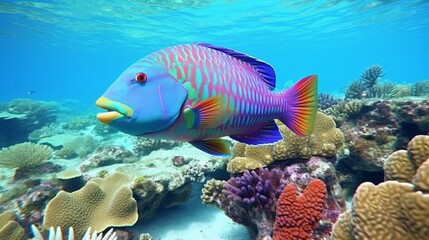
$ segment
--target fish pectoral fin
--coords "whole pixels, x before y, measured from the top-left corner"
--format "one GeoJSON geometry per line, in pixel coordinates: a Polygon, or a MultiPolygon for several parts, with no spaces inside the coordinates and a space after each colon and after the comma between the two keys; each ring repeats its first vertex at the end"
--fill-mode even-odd
{"type": "Polygon", "coordinates": [[[235,140],[244,143],[252,145],[263,144],[267,144],[274,143],[283,139],[282,135],[281,135],[277,125],[274,120],[273,120],[266,122],[261,128],[256,131],[252,132],[249,134],[243,134],[231,135],[230,137],[235,140]]]}
{"type": "Polygon", "coordinates": [[[186,108],[183,112],[187,128],[213,128],[218,126],[222,124],[223,118],[223,112],[224,112],[223,108],[224,98],[219,96],[214,96],[203,101],[199,103],[192,107],[186,108]]]}
{"type": "Polygon", "coordinates": [[[229,141],[222,139],[217,138],[219,139],[207,139],[196,141],[190,142],[193,146],[203,151],[212,155],[221,156],[227,156],[231,155],[231,145],[229,141]]]}

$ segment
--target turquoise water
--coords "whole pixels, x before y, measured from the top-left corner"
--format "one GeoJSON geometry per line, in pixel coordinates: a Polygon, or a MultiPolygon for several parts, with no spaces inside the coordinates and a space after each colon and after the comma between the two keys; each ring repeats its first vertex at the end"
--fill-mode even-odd
{"type": "Polygon", "coordinates": [[[0,6],[0,64],[1,81],[0,101],[7,101],[19,97],[28,97],[39,100],[52,100],[61,101],[71,99],[91,105],[129,64],[155,50],[172,45],[193,42],[206,42],[231,48],[250,54],[270,63],[275,67],[278,77],[278,88],[283,88],[307,75],[318,74],[320,79],[319,91],[341,94],[349,81],[356,79],[365,68],[373,64],[381,64],[386,72],[385,79],[400,83],[410,83],[429,78],[429,63],[426,56],[429,51],[429,3],[423,0],[398,1],[392,0],[362,1],[345,0],[313,1],[238,1],[182,0],[104,1],[100,0],[86,1],[57,0],[53,1],[1,1],[0,6]],[[33,89],[35,94],[27,95],[33,89]]]}

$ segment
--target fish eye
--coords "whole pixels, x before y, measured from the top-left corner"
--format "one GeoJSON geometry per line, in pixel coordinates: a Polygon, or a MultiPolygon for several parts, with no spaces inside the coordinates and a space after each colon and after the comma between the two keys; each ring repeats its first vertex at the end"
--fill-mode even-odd
{"type": "Polygon", "coordinates": [[[135,81],[139,82],[140,83],[145,83],[147,80],[147,75],[144,73],[137,73],[135,77],[135,81]]]}

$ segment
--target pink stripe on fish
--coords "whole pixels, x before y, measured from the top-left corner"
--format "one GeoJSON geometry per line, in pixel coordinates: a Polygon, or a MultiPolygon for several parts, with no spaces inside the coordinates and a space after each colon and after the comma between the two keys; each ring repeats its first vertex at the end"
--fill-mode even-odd
{"type": "Polygon", "coordinates": [[[175,56],[175,55],[172,51],[168,50],[166,52],[168,56],[169,62],[170,60],[170,66],[173,62],[174,64],[175,56]]]}
{"type": "Polygon", "coordinates": [[[176,64],[174,67],[176,71],[177,75],[177,79],[181,79],[182,78],[182,74],[180,66],[176,64]]]}

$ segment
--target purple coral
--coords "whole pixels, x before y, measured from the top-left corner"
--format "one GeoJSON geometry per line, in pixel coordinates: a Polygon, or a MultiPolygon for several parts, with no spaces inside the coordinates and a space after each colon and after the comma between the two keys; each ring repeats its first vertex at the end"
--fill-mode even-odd
{"type": "Polygon", "coordinates": [[[266,168],[262,168],[252,171],[245,171],[242,176],[236,177],[232,177],[227,183],[223,192],[229,199],[235,202],[242,203],[253,206],[259,206],[263,207],[269,205],[266,203],[272,202],[272,199],[276,199],[284,186],[281,182],[283,174],[280,170],[276,169],[272,169],[271,171],[266,168]]]}
{"type": "Polygon", "coordinates": [[[318,108],[323,110],[333,106],[333,105],[337,105],[340,101],[340,99],[336,99],[330,94],[322,93],[318,95],[318,108]]]}

